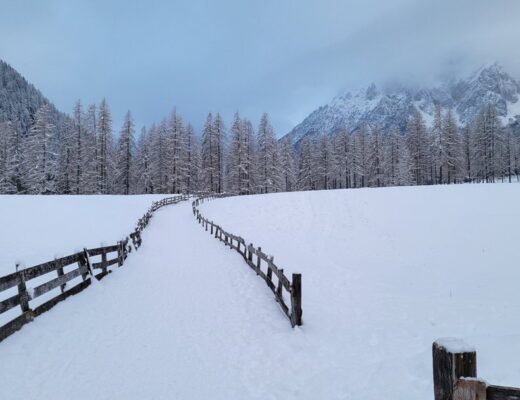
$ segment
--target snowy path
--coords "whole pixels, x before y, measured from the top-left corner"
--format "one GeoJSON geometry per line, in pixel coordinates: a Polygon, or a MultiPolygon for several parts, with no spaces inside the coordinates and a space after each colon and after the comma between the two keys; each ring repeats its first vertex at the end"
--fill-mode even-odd
{"type": "Polygon", "coordinates": [[[290,361],[290,341],[301,336],[301,332],[293,331],[266,288],[245,265],[239,256],[212,238],[194,222],[190,204],[185,203],[158,211],[145,234],[142,248],[131,256],[123,268],[80,294],[67,300],[0,344],[0,399],[71,399],[208,399],[285,398],[298,397],[297,382],[286,379],[298,375],[298,368],[290,361]]]}

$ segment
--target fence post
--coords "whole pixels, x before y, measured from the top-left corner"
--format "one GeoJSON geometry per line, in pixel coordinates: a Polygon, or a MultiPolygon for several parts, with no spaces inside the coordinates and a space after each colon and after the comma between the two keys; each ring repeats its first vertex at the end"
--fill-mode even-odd
{"type": "Polygon", "coordinates": [[[253,246],[252,242],[247,249],[248,253],[247,259],[251,264],[252,262],[252,253],[251,249],[253,246]]]}
{"type": "Polygon", "coordinates": [[[108,266],[107,265],[107,256],[105,248],[103,248],[101,256],[101,266],[103,275],[106,275],[108,266]]]}
{"type": "Polygon", "coordinates": [[[121,267],[123,264],[122,246],[122,241],[119,241],[118,244],[118,250],[117,248],[118,256],[118,267],[121,267]]]}
{"type": "Polygon", "coordinates": [[[261,256],[260,258],[261,247],[258,247],[257,258],[257,275],[259,275],[259,271],[261,270],[261,256]]]}
{"type": "MultiPolygon", "coordinates": [[[[64,270],[62,265],[60,265],[60,267],[56,269],[58,277],[59,278],[64,275],[64,270]]],[[[64,292],[66,287],[66,283],[62,283],[64,284],[60,285],[60,290],[62,294],[64,292]]]]}
{"type": "MultiPolygon", "coordinates": [[[[86,259],[83,253],[83,257],[80,257],[79,261],[78,262],[78,266],[80,270],[85,264],[86,266],[86,259]]],[[[82,273],[81,276],[83,281],[86,281],[88,277],[88,273],[82,273]]]]}
{"type": "Polygon", "coordinates": [[[291,294],[291,323],[293,327],[302,325],[302,315],[301,298],[302,294],[301,287],[301,274],[297,274],[293,273],[292,275],[291,294]]]}
{"type": "Polygon", "coordinates": [[[90,275],[94,276],[90,261],[88,253],[88,251],[85,247],[84,249],[84,256],[86,265],[89,271],[90,275]]]}
{"type": "Polygon", "coordinates": [[[24,271],[19,271],[18,273],[20,277],[19,283],[18,286],[18,293],[20,297],[20,306],[23,313],[26,313],[30,311],[29,304],[29,302],[30,298],[26,288],[24,271]]]}
{"type": "MultiPolygon", "coordinates": [[[[470,378],[475,378],[477,375],[477,368],[476,351],[459,339],[449,338],[444,339],[439,339],[433,343],[432,349],[433,363],[434,396],[435,400],[456,400],[454,393],[457,382],[461,377],[470,378]]],[[[461,398],[459,393],[457,396],[459,400],[466,399],[461,398]]]]}

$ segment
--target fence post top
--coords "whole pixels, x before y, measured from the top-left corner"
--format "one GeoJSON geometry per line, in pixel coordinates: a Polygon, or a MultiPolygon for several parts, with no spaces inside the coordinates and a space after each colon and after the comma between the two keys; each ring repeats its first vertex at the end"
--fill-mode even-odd
{"type": "Polygon", "coordinates": [[[446,337],[444,338],[440,338],[436,340],[433,344],[434,349],[436,347],[445,349],[449,353],[457,354],[464,353],[469,353],[476,352],[476,348],[473,346],[466,343],[463,339],[451,337],[446,337]]]}

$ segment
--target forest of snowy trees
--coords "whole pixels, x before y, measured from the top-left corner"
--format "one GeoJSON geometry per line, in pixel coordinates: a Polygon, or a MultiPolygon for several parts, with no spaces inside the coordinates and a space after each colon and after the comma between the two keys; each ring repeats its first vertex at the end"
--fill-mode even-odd
{"type": "Polygon", "coordinates": [[[256,130],[250,121],[236,113],[228,129],[220,114],[208,114],[201,136],[174,110],[168,118],[136,133],[132,115],[128,111],[120,131],[114,132],[109,106],[104,99],[100,104],[84,108],[78,100],[71,116],[57,119],[48,104],[43,104],[35,113],[32,125],[24,132],[17,123],[7,122],[0,123],[0,194],[124,194],[155,193],[188,193],[196,191],[229,192],[240,194],[265,193],[284,191],[476,182],[516,181],[520,172],[520,140],[510,127],[503,126],[494,106],[483,106],[474,122],[460,129],[453,111],[437,108],[432,126],[428,128],[419,111],[410,118],[404,133],[395,128],[385,133],[379,126],[363,124],[354,133],[346,129],[334,135],[307,135],[296,147],[287,137],[277,140],[267,114],[263,115],[256,130]]]}

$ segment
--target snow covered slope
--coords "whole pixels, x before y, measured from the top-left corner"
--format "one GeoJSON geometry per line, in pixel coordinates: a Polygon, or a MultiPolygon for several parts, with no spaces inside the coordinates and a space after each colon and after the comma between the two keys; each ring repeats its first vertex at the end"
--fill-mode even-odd
{"type": "Polygon", "coordinates": [[[166,195],[142,195],[140,196],[0,196],[0,276],[15,272],[15,263],[21,263],[21,267],[27,267],[51,260],[55,257],[67,255],[85,247],[95,247],[101,244],[108,245],[115,243],[130,233],[135,227],[136,222],[146,211],[153,201],[166,197],[166,195]]]}
{"type": "Polygon", "coordinates": [[[498,184],[372,189],[290,193],[229,198],[202,204],[201,212],[232,232],[238,233],[275,256],[275,262],[287,272],[303,273],[303,327],[292,330],[269,290],[236,252],[229,250],[195,223],[189,202],[160,210],[143,235],[143,248],[131,255],[123,267],[92,288],[68,299],[0,344],[0,398],[107,399],[351,399],[370,400],[381,398],[412,400],[432,399],[431,344],[438,337],[457,336],[478,349],[479,376],[495,384],[520,386],[520,372],[516,356],[520,351],[518,240],[520,184],[498,184]]]}
{"type": "Polygon", "coordinates": [[[307,376],[305,398],[377,399],[383,394],[390,399],[432,399],[431,344],[438,337],[457,336],[477,346],[479,359],[479,375],[492,383],[520,386],[520,372],[515,357],[520,351],[520,325],[517,317],[520,307],[517,285],[520,275],[518,252],[518,238],[520,185],[503,185],[495,184],[324,191],[265,195],[230,198],[201,205],[201,212],[230,231],[238,233],[274,256],[278,266],[289,272],[302,272],[304,332],[306,340],[301,351],[309,356],[313,363],[301,363],[302,374],[307,376]]]}
{"type": "Polygon", "coordinates": [[[334,133],[345,127],[355,131],[364,120],[369,124],[377,123],[386,130],[393,126],[404,129],[409,116],[417,110],[423,115],[426,123],[431,124],[437,103],[445,108],[453,108],[460,122],[465,123],[473,121],[482,106],[490,103],[495,105],[505,124],[514,122],[520,114],[520,82],[516,80],[499,65],[495,63],[481,68],[467,78],[456,81],[447,81],[436,87],[391,87],[380,89],[373,84],[367,88],[353,93],[346,93],[336,97],[329,103],[314,111],[289,133],[295,143],[301,140],[304,136],[325,133],[334,133]]]}

